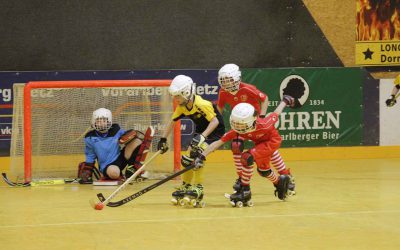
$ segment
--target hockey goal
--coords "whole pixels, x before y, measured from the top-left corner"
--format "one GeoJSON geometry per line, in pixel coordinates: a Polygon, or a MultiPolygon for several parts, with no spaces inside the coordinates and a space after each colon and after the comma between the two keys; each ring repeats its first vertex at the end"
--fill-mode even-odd
{"type": "MultiPolygon", "coordinates": [[[[11,147],[10,151],[11,163],[10,170],[13,175],[23,177],[26,182],[34,179],[55,178],[71,178],[76,177],[78,163],[85,160],[84,151],[84,136],[91,129],[90,122],[93,111],[101,107],[111,110],[113,114],[113,123],[118,123],[124,130],[133,129],[144,132],[150,124],[156,131],[148,157],[157,150],[157,144],[173,113],[173,99],[168,93],[168,86],[172,80],[92,80],[90,81],[44,81],[30,82],[26,84],[14,84],[14,105],[11,147]]],[[[154,160],[147,170],[151,173],[171,173],[180,168],[180,127],[178,123],[169,139],[170,149],[166,154],[154,160]]]]}

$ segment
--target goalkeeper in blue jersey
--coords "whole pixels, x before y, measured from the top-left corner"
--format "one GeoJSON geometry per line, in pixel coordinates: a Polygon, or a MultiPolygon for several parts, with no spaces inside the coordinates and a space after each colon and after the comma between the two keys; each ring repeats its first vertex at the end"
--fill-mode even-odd
{"type": "Polygon", "coordinates": [[[133,130],[126,131],[117,124],[112,124],[112,114],[110,110],[103,108],[99,108],[93,112],[91,123],[93,129],[86,134],[84,139],[85,145],[85,161],[79,164],[78,176],[80,179],[80,183],[85,184],[92,183],[92,176],[96,160],[103,179],[108,180],[122,180],[122,171],[127,167],[125,172],[126,178],[129,178],[141,165],[146,155],[144,152],[147,152],[145,143],[142,143],[145,138],[141,132],[133,130]]]}

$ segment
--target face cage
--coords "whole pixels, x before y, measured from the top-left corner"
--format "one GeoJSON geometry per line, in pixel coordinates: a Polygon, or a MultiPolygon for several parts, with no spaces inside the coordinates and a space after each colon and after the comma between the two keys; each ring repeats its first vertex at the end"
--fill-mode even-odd
{"type": "Polygon", "coordinates": [[[242,123],[238,122],[230,121],[231,128],[237,132],[237,133],[242,134],[250,132],[252,132],[255,128],[254,123],[256,122],[252,122],[252,124],[250,125],[247,123],[242,123]]]}
{"type": "Polygon", "coordinates": [[[191,86],[190,91],[181,91],[178,93],[170,94],[173,96],[171,97],[179,96],[181,97],[186,101],[179,105],[182,106],[186,106],[188,102],[192,99],[193,93],[192,93],[193,91],[191,86]],[[185,97],[185,93],[187,94],[185,97]],[[189,97],[186,97],[187,96],[189,97]]]}
{"type": "Polygon", "coordinates": [[[230,92],[234,92],[238,91],[240,82],[240,79],[239,81],[235,81],[233,77],[220,77],[219,76],[218,81],[221,87],[222,88],[227,91],[230,92]]]}
{"type": "Polygon", "coordinates": [[[102,133],[106,132],[110,129],[112,125],[108,118],[97,118],[94,123],[93,125],[94,129],[102,133]]]}

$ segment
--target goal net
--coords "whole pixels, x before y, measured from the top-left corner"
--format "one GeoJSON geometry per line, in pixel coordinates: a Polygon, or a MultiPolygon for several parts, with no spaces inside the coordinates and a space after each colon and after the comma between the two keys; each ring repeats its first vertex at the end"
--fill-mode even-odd
{"type": "MultiPolygon", "coordinates": [[[[32,82],[25,84],[14,84],[14,99],[12,133],[11,147],[10,152],[11,162],[10,171],[15,176],[24,177],[25,181],[48,178],[76,178],[79,162],[85,161],[84,150],[84,138],[86,133],[92,129],[90,123],[93,111],[102,107],[111,110],[113,115],[113,123],[118,123],[124,130],[133,129],[144,132],[150,126],[155,127],[155,136],[152,142],[152,147],[147,158],[151,157],[152,152],[156,152],[158,142],[172,116],[173,110],[173,100],[167,91],[171,80],[102,80],[100,81],[54,81],[32,82]]],[[[164,174],[170,173],[179,168],[180,146],[180,126],[175,126],[174,131],[168,140],[170,147],[168,152],[158,157],[146,168],[150,174],[164,174]]]]}

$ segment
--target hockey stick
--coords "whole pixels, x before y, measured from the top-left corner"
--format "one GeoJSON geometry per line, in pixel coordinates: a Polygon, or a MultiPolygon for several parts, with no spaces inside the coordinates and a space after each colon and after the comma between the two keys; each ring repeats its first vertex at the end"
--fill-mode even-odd
{"type": "Polygon", "coordinates": [[[23,182],[25,183],[18,182],[14,182],[8,179],[8,176],[7,178],[6,173],[2,173],[2,177],[5,182],[10,186],[15,187],[15,186],[18,187],[26,187],[30,186],[30,182],[23,182]]]}
{"type": "Polygon", "coordinates": [[[22,183],[20,182],[14,182],[10,180],[9,179],[6,174],[7,173],[2,173],[2,177],[5,182],[10,186],[15,187],[28,187],[33,186],[48,185],[52,185],[70,183],[76,182],[79,180],[75,179],[58,179],[42,180],[27,182],[22,183]]]}
{"type": "MultiPolygon", "coordinates": [[[[193,164],[188,167],[181,170],[161,180],[141,190],[121,200],[115,202],[111,202],[105,198],[103,194],[98,192],[97,196],[100,201],[104,204],[105,204],[107,200],[107,206],[112,207],[117,207],[125,204],[139,197],[155,188],[184,173],[194,168],[196,164],[193,164]]],[[[279,115],[287,105],[286,103],[282,101],[275,110],[275,112],[279,115]]]]}
{"type": "MultiPolygon", "coordinates": [[[[193,164],[188,167],[181,170],[161,180],[141,190],[121,200],[114,202],[109,202],[108,201],[107,206],[112,207],[117,207],[125,204],[139,197],[155,188],[184,173],[194,168],[196,166],[193,164]]],[[[101,202],[107,201],[106,200],[102,193],[98,193],[97,196],[101,202]]]]}
{"type": "Polygon", "coordinates": [[[90,201],[91,206],[97,210],[101,210],[104,206],[105,205],[109,206],[110,200],[113,198],[124,188],[141,173],[148,164],[156,157],[161,153],[161,150],[159,150],[144,164],[131,176],[120,186],[107,198],[104,198],[104,196],[100,193],[103,198],[100,202],[96,204],[93,203],[95,202],[90,201]]]}

